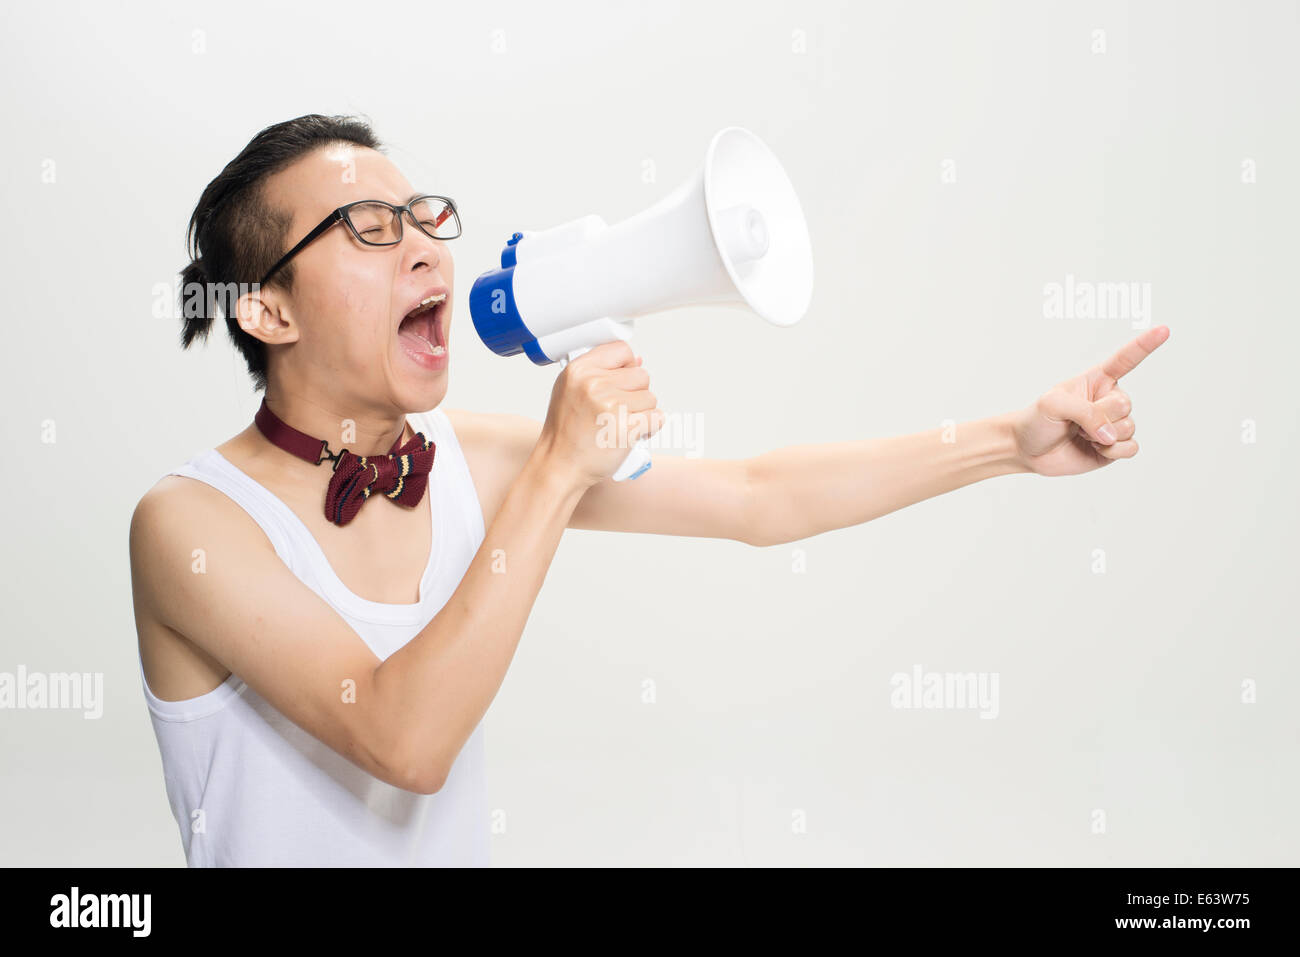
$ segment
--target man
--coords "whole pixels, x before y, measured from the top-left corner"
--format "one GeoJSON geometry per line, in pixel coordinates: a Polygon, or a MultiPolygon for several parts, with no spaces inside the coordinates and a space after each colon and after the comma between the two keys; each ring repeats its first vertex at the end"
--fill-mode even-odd
{"type": "Polygon", "coordinates": [[[262,130],[204,191],[189,226],[194,258],[182,278],[216,293],[185,305],[183,344],[207,335],[217,304],[265,399],[253,425],[154,484],[137,505],[129,533],[143,686],[163,758],[168,794],[190,864],[486,864],[488,828],[482,776],[481,720],[498,689],[565,527],[735,539],[757,546],[788,542],[862,522],[985,478],[1016,472],[1076,475],[1137,454],[1130,401],[1117,382],[1169,336],[1165,326],[1145,332],[1105,362],[1050,390],[1023,410],[962,425],[947,443],[939,432],[782,449],[737,462],[661,457],[635,482],[610,480],[633,442],[663,425],[647,372],[625,342],[602,345],[574,361],[557,377],[545,420],[440,409],[448,385],[454,270],[448,241],[459,234],[459,213],[446,197],[423,197],[385,156],[368,127],[353,119],[312,115],[262,130]],[[610,420],[626,424],[614,444],[600,427],[610,420]]]}

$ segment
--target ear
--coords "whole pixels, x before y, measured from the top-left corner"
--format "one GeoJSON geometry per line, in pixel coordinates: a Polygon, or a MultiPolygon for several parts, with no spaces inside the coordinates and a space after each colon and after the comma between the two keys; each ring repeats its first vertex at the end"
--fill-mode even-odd
{"type": "Polygon", "coordinates": [[[235,307],[237,321],[240,328],[255,338],[268,344],[283,344],[297,341],[299,337],[298,329],[285,302],[283,293],[273,288],[262,288],[244,293],[237,299],[235,307]]]}

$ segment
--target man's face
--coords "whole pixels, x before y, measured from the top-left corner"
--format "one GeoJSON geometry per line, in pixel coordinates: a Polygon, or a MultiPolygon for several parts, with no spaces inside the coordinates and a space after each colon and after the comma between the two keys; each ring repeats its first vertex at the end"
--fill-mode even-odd
{"type": "MultiPolygon", "coordinates": [[[[343,222],[332,227],[293,257],[294,295],[278,294],[283,340],[293,343],[281,351],[275,374],[299,384],[311,383],[324,394],[339,397],[342,407],[383,404],[405,411],[425,411],[441,403],[447,388],[448,339],[455,267],[445,242],[428,237],[404,215],[402,242],[384,247],[362,245],[343,222]],[[443,304],[403,325],[403,320],[423,299],[445,292],[443,304]]],[[[293,219],[282,253],[293,246],[333,210],[353,201],[379,199],[399,206],[426,189],[415,189],[388,159],[379,152],[354,145],[334,145],[311,153],[268,181],[267,199],[278,208],[292,211],[293,219]]]]}

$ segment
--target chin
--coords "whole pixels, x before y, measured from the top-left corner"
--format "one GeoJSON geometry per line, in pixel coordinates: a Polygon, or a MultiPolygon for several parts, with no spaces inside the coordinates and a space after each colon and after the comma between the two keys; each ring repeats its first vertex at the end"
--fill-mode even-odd
{"type": "Polygon", "coordinates": [[[394,383],[394,391],[401,407],[406,412],[411,413],[428,411],[441,403],[446,395],[448,383],[448,370],[444,369],[436,373],[425,373],[419,376],[403,375],[398,382],[394,383]]]}

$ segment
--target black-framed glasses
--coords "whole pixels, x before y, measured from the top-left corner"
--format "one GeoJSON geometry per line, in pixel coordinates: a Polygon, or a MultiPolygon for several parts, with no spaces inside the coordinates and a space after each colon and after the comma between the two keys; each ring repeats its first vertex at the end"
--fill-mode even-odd
{"type": "Polygon", "coordinates": [[[337,208],[280,259],[266,274],[259,285],[265,285],[271,277],[305,247],[337,223],[344,222],[358,241],[371,246],[392,246],[402,240],[404,213],[425,234],[436,240],[449,240],[461,236],[461,226],[455,202],[448,197],[424,194],[412,198],[407,204],[399,206],[378,200],[357,201],[337,208]]]}

